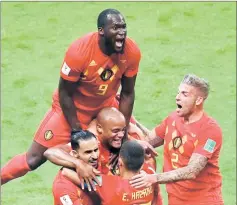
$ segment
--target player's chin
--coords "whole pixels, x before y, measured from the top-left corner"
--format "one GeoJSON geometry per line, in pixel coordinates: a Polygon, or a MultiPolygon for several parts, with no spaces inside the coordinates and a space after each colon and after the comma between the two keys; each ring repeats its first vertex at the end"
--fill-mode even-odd
{"type": "Polygon", "coordinates": [[[122,53],[124,49],[122,48],[124,47],[119,48],[115,46],[114,49],[116,53],[122,53]]]}
{"type": "Polygon", "coordinates": [[[98,167],[98,162],[90,162],[90,165],[95,168],[97,169],[98,167]]]}
{"type": "Polygon", "coordinates": [[[112,147],[118,149],[120,148],[122,144],[122,140],[115,140],[117,141],[112,141],[111,144],[112,147]]]}

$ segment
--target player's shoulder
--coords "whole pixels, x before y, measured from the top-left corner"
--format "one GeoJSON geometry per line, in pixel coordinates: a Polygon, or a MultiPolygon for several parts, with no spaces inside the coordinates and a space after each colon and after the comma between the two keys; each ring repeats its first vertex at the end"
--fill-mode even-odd
{"type": "Polygon", "coordinates": [[[124,51],[125,55],[130,56],[134,56],[140,58],[141,56],[141,52],[137,44],[134,40],[129,37],[126,38],[126,39],[124,51]]]}
{"type": "Polygon", "coordinates": [[[215,130],[213,131],[220,133],[221,135],[222,131],[222,130],[219,124],[216,119],[215,119],[206,113],[205,112],[203,118],[203,123],[205,130],[215,130]]]}
{"type": "Polygon", "coordinates": [[[69,46],[68,51],[74,52],[78,52],[82,51],[84,52],[90,48],[90,46],[94,45],[94,43],[98,37],[98,33],[96,32],[92,32],[88,33],[73,41],[69,46]]]}
{"type": "Polygon", "coordinates": [[[62,175],[62,171],[60,170],[56,176],[53,182],[53,187],[54,191],[56,188],[56,190],[63,189],[68,189],[68,187],[73,188],[75,187],[73,186],[77,186],[72,183],[72,182],[62,175]]]}

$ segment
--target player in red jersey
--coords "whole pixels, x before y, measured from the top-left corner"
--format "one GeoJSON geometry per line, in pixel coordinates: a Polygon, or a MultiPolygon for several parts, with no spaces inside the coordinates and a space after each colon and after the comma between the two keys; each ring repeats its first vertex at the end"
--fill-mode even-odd
{"type": "Polygon", "coordinates": [[[146,176],[142,175],[134,177],[131,182],[134,187],[140,187],[156,183],[166,183],[169,205],[217,205],[223,205],[222,190],[222,179],[218,164],[221,146],[222,146],[222,130],[214,119],[207,115],[203,108],[205,100],[207,99],[209,91],[209,86],[208,82],[194,75],[189,75],[185,76],[180,85],[176,100],[177,107],[176,111],[172,113],[159,125],[152,130],[150,143],[156,147],[164,143],[164,172],[159,174],[146,176]]]}
{"type": "MultiPolygon", "coordinates": [[[[85,204],[89,205],[93,205],[93,198],[89,198],[81,189],[65,177],[64,177],[62,173],[62,168],[58,173],[54,181],[53,186],[54,204],[57,205],[66,205],[70,204],[79,205],[85,204]]],[[[75,158],[78,158],[86,163],[90,164],[90,165],[96,169],[100,169],[98,162],[99,154],[98,140],[97,139],[94,134],[88,131],[84,131],[84,133],[82,136],[81,132],[76,132],[72,135],[71,140],[71,144],[72,150],[70,151],[70,155],[75,158]]]]}
{"type": "MultiPolygon", "coordinates": [[[[99,143],[100,155],[101,173],[106,174],[116,174],[118,158],[119,151],[121,147],[124,135],[126,123],[125,119],[122,113],[117,109],[112,107],[108,107],[102,109],[98,114],[96,118],[88,125],[88,130],[97,136],[99,143]]],[[[50,148],[43,154],[47,159],[55,164],[62,166],[73,168],[77,170],[77,172],[81,165],[86,166],[83,162],[69,155],[70,149],[70,145],[61,145],[54,147],[50,148]]],[[[130,139],[134,139],[130,135],[130,131],[132,131],[132,135],[136,132],[136,137],[143,138],[141,131],[135,126],[129,126],[128,133],[130,139]]],[[[155,154],[155,150],[152,150],[154,154],[155,154]]],[[[153,166],[153,170],[157,168],[153,166]]],[[[78,172],[79,176],[81,174],[78,172]]]]}
{"type": "MultiPolygon", "coordinates": [[[[143,147],[138,143],[134,139],[124,142],[120,150],[119,159],[119,168],[120,176],[103,175],[99,177],[102,183],[101,187],[97,186],[96,192],[100,198],[95,204],[110,205],[126,205],[143,204],[150,205],[156,204],[156,199],[157,195],[154,185],[146,188],[140,189],[136,189],[132,187],[129,183],[130,178],[143,170],[143,172],[154,174],[154,170],[146,164],[144,164],[144,159],[145,155],[143,147]]],[[[67,181],[70,179],[76,184],[80,184],[80,181],[75,171],[70,170],[64,168],[63,172],[64,180],[67,181]]],[[[68,188],[64,186],[60,186],[54,187],[55,192],[63,192],[63,190],[68,190],[68,188]]],[[[83,193],[89,196],[92,194],[90,193],[83,193]]],[[[91,193],[93,194],[93,198],[95,197],[95,193],[91,193]]]]}
{"type": "MultiPolygon", "coordinates": [[[[35,134],[33,143],[27,152],[16,156],[7,163],[1,170],[1,183],[4,184],[13,179],[20,177],[37,168],[46,161],[43,154],[48,148],[60,144],[67,144],[70,140],[70,133],[79,130],[85,129],[89,123],[97,114],[101,108],[108,106],[118,106],[115,99],[116,93],[120,85],[122,88],[120,94],[119,109],[125,116],[127,126],[131,116],[134,100],[134,90],[135,82],[141,56],[140,50],[134,41],[126,36],[127,30],[125,20],[121,13],[114,9],[106,9],[99,14],[97,24],[98,32],[90,33],[82,37],[71,44],[67,51],[61,68],[59,86],[53,96],[53,103],[51,108],[46,114],[38,129],[35,134]]],[[[81,176],[92,178],[93,174],[90,170],[81,170],[81,176]]]]}

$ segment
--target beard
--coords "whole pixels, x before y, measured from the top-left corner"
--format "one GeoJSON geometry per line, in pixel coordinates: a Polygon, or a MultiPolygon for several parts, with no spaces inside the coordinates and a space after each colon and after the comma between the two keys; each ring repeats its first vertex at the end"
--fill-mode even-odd
{"type": "Polygon", "coordinates": [[[115,53],[119,53],[123,54],[124,52],[125,40],[124,42],[122,46],[122,47],[121,51],[116,51],[115,48],[115,41],[113,42],[114,41],[110,38],[106,37],[104,37],[104,43],[105,41],[106,51],[107,49],[108,53],[112,53],[110,54],[115,53]]]}

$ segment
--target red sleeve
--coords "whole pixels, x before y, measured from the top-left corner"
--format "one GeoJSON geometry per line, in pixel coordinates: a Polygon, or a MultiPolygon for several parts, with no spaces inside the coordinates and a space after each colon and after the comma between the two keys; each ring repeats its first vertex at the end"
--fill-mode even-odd
{"type": "Polygon", "coordinates": [[[66,180],[62,180],[62,178],[59,182],[55,181],[53,185],[53,193],[54,197],[55,205],[69,205],[67,204],[76,205],[81,205],[80,200],[78,193],[78,190],[75,185],[74,185],[70,182],[66,180]]]}
{"type": "Polygon", "coordinates": [[[138,72],[139,65],[141,57],[141,53],[139,48],[135,42],[132,39],[128,38],[127,39],[127,46],[126,50],[128,53],[127,52],[127,57],[129,60],[128,68],[127,69],[124,74],[127,77],[131,77],[135,76],[138,72]]]}
{"type": "Polygon", "coordinates": [[[169,118],[164,119],[161,123],[162,124],[160,124],[155,127],[155,131],[156,135],[157,136],[163,139],[165,138],[167,123],[167,119],[169,118]]]}
{"type": "Polygon", "coordinates": [[[222,144],[222,132],[219,126],[215,125],[215,126],[208,127],[200,133],[194,153],[198,153],[202,155],[207,157],[209,160],[215,152],[221,148],[222,144]]]}
{"type": "Polygon", "coordinates": [[[65,55],[63,64],[61,68],[60,75],[63,79],[74,82],[78,81],[83,70],[84,65],[86,60],[84,56],[85,48],[85,44],[83,40],[84,39],[79,39],[71,44],[67,51],[65,55]]]}

